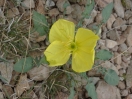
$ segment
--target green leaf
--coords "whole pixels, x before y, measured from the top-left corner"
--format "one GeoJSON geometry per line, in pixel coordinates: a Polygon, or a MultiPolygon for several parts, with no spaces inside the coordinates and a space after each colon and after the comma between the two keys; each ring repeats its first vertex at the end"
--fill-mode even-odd
{"type": "Polygon", "coordinates": [[[7,79],[6,79],[0,75],[0,78],[4,83],[8,83],[7,79]]]}
{"type": "Polygon", "coordinates": [[[89,96],[93,99],[97,99],[97,92],[96,94],[94,83],[88,83],[85,87],[85,88],[87,91],[89,96]]]}
{"type": "Polygon", "coordinates": [[[103,21],[102,19],[103,23],[106,23],[110,16],[112,12],[113,7],[113,3],[112,2],[108,4],[102,11],[102,15],[103,21]]]}
{"type": "MultiPolygon", "coordinates": [[[[89,18],[93,9],[94,9],[94,4],[95,6],[94,0],[92,0],[92,2],[87,4],[83,13],[83,18],[89,18]]],[[[90,0],[88,0],[88,1],[89,1],[90,0]]]]}
{"type": "Polygon", "coordinates": [[[111,52],[107,50],[104,49],[99,51],[96,53],[96,58],[103,60],[107,60],[111,59],[113,55],[112,52],[111,52]]]}
{"type": "Polygon", "coordinates": [[[32,62],[33,64],[33,59],[31,57],[28,57],[20,59],[17,63],[16,61],[16,64],[14,66],[14,70],[18,72],[24,73],[27,72],[32,69],[33,65],[32,62]]]}
{"type": "Polygon", "coordinates": [[[45,55],[40,59],[39,64],[49,64],[49,63],[46,59],[45,55]]]}
{"type": "Polygon", "coordinates": [[[110,69],[105,73],[104,79],[108,84],[113,85],[118,85],[119,79],[118,75],[117,74],[114,70],[110,69]]]}
{"type": "Polygon", "coordinates": [[[35,11],[33,11],[33,22],[35,30],[41,35],[39,36],[41,36],[45,35],[48,31],[48,29],[49,29],[47,20],[45,16],[35,11]]]}
{"type": "Polygon", "coordinates": [[[68,98],[69,99],[74,99],[75,92],[74,87],[75,87],[75,83],[72,79],[71,84],[72,85],[70,89],[70,94],[68,98]]]}

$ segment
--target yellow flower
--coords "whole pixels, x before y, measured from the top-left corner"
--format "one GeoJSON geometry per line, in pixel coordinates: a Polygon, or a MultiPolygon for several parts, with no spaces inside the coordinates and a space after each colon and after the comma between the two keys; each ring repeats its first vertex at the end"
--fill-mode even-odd
{"type": "Polygon", "coordinates": [[[45,51],[44,53],[46,57],[47,61],[48,61],[50,66],[58,66],[62,65],[66,63],[70,57],[71,53],[72,55],[72,69],[77,72],[83,72],[87,71],[91,69],[94,63],[95,51],[94,49],[96,45],[97,41],[100,38],[96,35],[90,30],[82,28],[79,28],[76,34],[76,36],[74,35],[75,33],[75,27],[74,23],[71,22],[66,20],[60,19],[54,23],[50,31],[49,36],[49,40],[51,44],[48,47],[45,51]]]}

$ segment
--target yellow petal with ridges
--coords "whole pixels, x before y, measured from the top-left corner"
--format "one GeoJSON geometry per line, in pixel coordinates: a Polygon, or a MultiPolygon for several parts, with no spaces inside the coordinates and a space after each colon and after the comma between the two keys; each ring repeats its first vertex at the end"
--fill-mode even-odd
{"type": "Polygon", "coordinates": [[[94,34],[95,33],[90,30],[82,28],[79,28],[75,37],[75,42],[77,46],[77,50],[73,52],[72,63],[72,69],[77,72],[83,72],[87,71],[91,69],[94,63],[95,51],[94,49],[96,45],[97,41],[99,38],[98,36],[94,34]]]}
{"type": "Polygon", "coordinates": [[[65,64],[68,60],[70,56],[70,51],[68,47],[67,48],[67,44],[59,41],[56,41],[52,42],[44,52],[45,55],[48,62],[49,62],[50,66],[57,66],[65,64]]]}
{"type": "Polygon", "coordinates": [[[74,23],[63,19],[60,19],[54,23],[50,30],[49,36],[49,40],[51,44],[54,40],[55,41],[70,42],[74,40],[74,37],[75,27],[74,23]]]}
{"type": "Polygon", "coordinates": [[[91,69],[94,63],[94,59],[95,51],[93,50],[89,51],[91,52],[86,52],[82,50],[77,50],[77,51],[73,53],[72,58],[72,69],[75,71],[80,73],[81,72],[85,72],[91,69]]]}
{"type": "Polygon", "coordinates": [[[94,35],[96,34],[90,30],[82,28],[79,28],[75,37],[75,41],[79,48],[86,51],[92,49],[90,50],[94,49],[94,48],[96,45],[98,39],[99,39],[98,35],[94,35]]]}

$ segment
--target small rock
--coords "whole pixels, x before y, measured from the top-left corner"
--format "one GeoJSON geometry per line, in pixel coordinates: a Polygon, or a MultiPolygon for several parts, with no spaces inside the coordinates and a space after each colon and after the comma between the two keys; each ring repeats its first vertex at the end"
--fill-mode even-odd
{"type": "Polygon", "coordinates": [[[129,94],[126,99],[132,99],[132,94],[129,94]]]}
{"type": "MultiPolygon", "coordinates": [[[[79,3],[81,5],[87,5],[87,0],[80,0],[79,3]]],[[[73,0],[73,1],[74,1],[75,0],[73,0]]]]}
{"type": "Polygon", "coordinates": [[[7,13],[7,17],[12,18],[18,15],[19,15],[19,11],[18,8],[12,8],[8,10],[7,13]]]}
{"type": "Polygon", "coordinates": [[[59,16],[59,12],[57,8],[55,8],[50,10],[49,11],[49,16],[55,16],[55,18],[58,14],[59,16]]]}
{"type": "MultiPolygon", "coordinates": [[[[124,70],[128,67],[128,63],[126,63],[122,61],[121,66],[124,70]]],[[[126,72],[125,70],[124,74],[126,72]]]]}
{"type": "Polygon", "coordinates": [[[125,89],[125,83],[121,81],[118,83],[119,90],[120,88],[121,90],[125,89]]]}
{"type": "Polygon", "coordinates": [[[130,17],[129,20],[129,24],[132,24],[132,17],[130,17]]]}
{"type": "Polygon", "coordinates": [[[121,92],[121,96],[127,96],[129,94],[128,90],[122,90],[121,92]]]}
{"type": "Polygon", "coordinates": [[[66,9],[66,14],[72,14],[70,13],[74,11],[75,10],[71,7],[73,6],[68,6],[66,9]]]}
{"type": "Polygon", "coordinates": [[[0,99],[4,99],[4,97],[3,92],[0,92],[0,99]]]}
{"type": "Polygon", "coordinates": [[[112,40],[106,39],[106,47],[111,48],[115,47],[117,44],[117,42],[112,40]]]}
{"type": "Polygon", "coordinates": [[[120,37],[118,31],[114,30],[110,31],[108,34],[107,32],[107,37],[111,39],[109,40],[114,40],[115,41],[120,39],[120,37]]]}
{"type": "Polygon", "coordinates": [[[123,44],[119,45],[119,49],[118,50],[119,52],[123,52],[123,51],[127,50],[127,46],[124,42],[123,44]]]}
{"type": "Polygon", "coordinates": [[[113,25],[114,29],[115,27],[119,27],[120,28],[123,24],[124,26],[126,22],[121,18],[118,17],[115,21],[113,25]]]}
{"type": "Polygon", "coordinates": [[[12,77],[13,66],[14,64],[10,62],[11,63],[8,63],[0,62],[0,66],[1,70],[0,69],[1,75],[2,77],[6,79],[6,82],[3,82],[9,84],[12,77]]]}
{"type": "Polygon", "coordinates": [[[111,14],[111,15],[107,22],[107,28],[110,30],[112,27],[112,25],[116,19],[115,19],[114,15],[111,14]]]}
{"type": "Polygon", "coordinates": [[[17,85],[16,86],[15,91],[17,94],[17,96],[21,96],[22,93],[27,90],[31,88],[30,87],[28,83],[27,76],[27,74],[23,75],[21,75],[17,85]]]}
{"type": "Polygon", "coordinates": [[[96,77],[95,76],[97,77],[101,75],[101,73],[100,73],[95,70],[91,70],[88,72],[88,76],[94,77],[92,76],[96,77]]]}
{"type": "Polygon", "coordinates": [[[82,11],[83,13],[81,6],[77,4],[73,4],[72,7],[74,10],[71,14],[72,14],[73,18],[77,20],[78,22],[82,17],[82,11]]]}
{"type": "Polygon", "coordinates": [[[127,29],[127,25],[123,25],[122,27],[121,25],[121,31],[125,31],[127,29]]]}
{"type": "Polygon", "coordinates": [[[128,67],[126,77],[126,84],[128,88],[132,87],[132,59],[128,67]]]}
{"type": "Polygon", "coordinates": [[[118,45],[119,45],[125,42],[128,35],[129,28],[127,28],[121,35],[119,40],[117,41],[118,45]]]}
{"type": "Polygon", "coordinates": [[[112,48],[112,51],[117,52],[118,48],[118,46],[114,46],[116,47],[112,48]]]}
{"type": "Polygon", "coordinates": [[[45,66],[42,66],[42,65],[38,67],[35,67],[28,72],[28,73],[30,77],[30,79],[37,81],[41,81],[46,79],[49,75],[49,68],[45,66]]]}
{"type": "Polygon", "coordinates": [[[123,76],[124,72],[125,73],[124,69],[121,68],[119,71],[119,76],[123,76]]]}
{"type": "Polygon", "coordinates": [[[119,53],[115,52],[115,55],[113,56],[118,57],[114,60],[116,64],[120,65],[122,61],[121,55],[119,53]]]}
{"type": "Polygon", "coordinates": [[[131,55],[132,51],[132,47],[131,46],[128,50],[128,51],[131,55]]]}
{"type": "Polygon", "coordinates": [[[6,96],[7,94],[7,97],[12,97],[10,96],[14,93],[12,88],[10,87],[12,86],[7,85],[3,85],[2,88],[6,96]]]}
{"type": "Polygon", "coordinates": [[[95,0],[96,4],[98,4],[100,7],[104,7],[108,4],[114,1],[112,0],[95,0]]]}
{"type": "Polygon", "coordinates": [[[74,11],[73,10],[72,5],[71,7],[70,4],[68,0],[58,0],[56,4],[56,5],[61,12],[65,12],[63,11],[66,10],[66,14],[69,14],[74,11]],[[69,6],[65,7],[67,8],[65,10],[63,5],[66,3],[69,4],[69,6]]]}
{"type": "Polygon", "coordinates": [[[126,6],[127,9],[131,9],[132,11],[132,1],[130,0],[125,0],[126,6]]]}
{"type": "Polygon", "coordinates": [[[128,34],[127,39],[126,41],[128,46],[132,46],[132,26],[129,26],[126,31],[127,31],[128,34]]]}
{"type": "Polygon", "coordinates": [[[132,11],[128,10],[126,11],[125,12],[125,17],[123,18],[128,19],[132,16],[132,11]]]}
{"type": "Polygon", "coordinates": [[[37,12],[41,14],[45,14],[45,8],[43,2],[43,0],[38,0],[37,11],[37,12]]]}
{"type": "Polygon", "coordinates": [[[96,16],[95,20],[97,23],[101,23],[102,19],[102,14],[98,13],[96,16]]]}
{"type": "Polygon", "coordinates": [[[95,85],[100,79],[99,77],[98,77],[89,77],[89,80],[90,78],[95,85]]]}
{"type": "Polygon", "coordinates": [[[122,5],[121,0],[114,0],[114,8],[116,12],[119,17],[124,18],[124,9],[122,5]]]}
{"type": "Polygon", "coordinates": [[[55,6],[55,2],[54,4],[53,0],[47,0],[45,4],[47,8],[48,7],[49,8],[55,6]]]}
{"type": "Polygon", "coordinates": [[[98,85],[96,90],[98,99],[121,99],[120,93],[118,88],[114,86],[112,86],[108,84],[104,81],[99,81],[98,85]],[[108,94],[108,92],[109,92],[109,93],[108,94]]]}
{"type": "Polygon", "coordinates": [[[35,4],[34,0],[25,0],[21,3],[24,8],[25,6],[25,9],[35,8],[35,4]],[[31,6],[30,4],[31,2],[31,6]]]}
{"type": "Polygon", "coordinates": [[[7,1],[4,0],[0,0],[0,7],[4,6],[4,3],[7,1]]]}

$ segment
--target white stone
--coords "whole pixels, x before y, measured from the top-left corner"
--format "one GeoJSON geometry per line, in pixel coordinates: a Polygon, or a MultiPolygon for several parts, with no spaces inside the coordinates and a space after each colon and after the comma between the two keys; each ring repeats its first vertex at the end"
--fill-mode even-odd
{"type": "Polygon", "coordinates": [[[112,40],[106,39],[106,47],[110,48],[114,48],[117,44],[117,42],[112,40]]]}
{"type": "Polygon", "coordinates": [[[118,88],[114,86],[108,84],[104,81],[99,81],[96,91],[97,92],[97,96],[98,98],[96,99],[121,99],[120,93],[118,88]]]}
{"type": "Polygon", "coordinates": [[[112,28],[112,25],[116,19],[115,19],[114,15],[111,14],[111,15],[107,22],[107,28],[110,29],[112,28]]]}
{"type": "Polygon", "coordinates": [[[49,68],[45,66],[42,66],[42,65],[38,67],[35,67],[28,72],[28,73],[30,77],[30,79],[37,81],[41,81],[46,79],[47,77],[48,79],[49,73],[49,68]]]}

